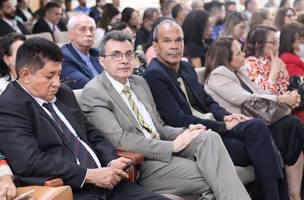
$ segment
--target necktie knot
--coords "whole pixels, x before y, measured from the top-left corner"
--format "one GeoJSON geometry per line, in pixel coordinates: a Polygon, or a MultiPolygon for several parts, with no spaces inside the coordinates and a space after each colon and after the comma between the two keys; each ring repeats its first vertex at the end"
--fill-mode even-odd
{"type": "Polygon", "coordinates": [[[130,87],[127,85],[125,85],[122,91],[124,94],[129,95],[131,94],[130,87]]]}

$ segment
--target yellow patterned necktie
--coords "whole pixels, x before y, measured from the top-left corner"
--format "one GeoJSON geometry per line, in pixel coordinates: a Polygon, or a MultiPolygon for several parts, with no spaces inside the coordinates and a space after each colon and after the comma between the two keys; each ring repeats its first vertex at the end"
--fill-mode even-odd
{"type": "Polygon", "coordinates": [[[127,95],[130,106],[137,119],[141,126],[145,129],[150,133],[152,138],[155,139],[159,139],[159,135],[156,131],[156,130],[149,126],[144,120],[142,116],[139,111],[138,107],[136,106],[135,102],[132,97],[131,94],[130,87],[126,85],[125,85],[122,91],[123,93],[123,94],[127,95]]]}

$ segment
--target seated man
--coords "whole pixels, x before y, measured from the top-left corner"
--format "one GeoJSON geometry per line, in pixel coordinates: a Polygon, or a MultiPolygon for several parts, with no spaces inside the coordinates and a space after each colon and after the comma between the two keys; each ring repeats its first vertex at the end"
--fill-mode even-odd
{"type": "Polygon", "coordinates": [[[12,32],[17,32],[23,34],[28,34],[28,32],[21,22],[20,22],[15,19],[16,13],[15,14],[16,9],[11,0],[1,0],[0,3],[0,16],[1,14],[0,21],[0,37],[12,32]]]}
{"type": "Polygon", "coordinates": [[[12,199],[16,194],[16,188],[14,182],[13,184],[12,172],[7,163],[4,156],[0,153],[0,200],[8,199],[12,199]]]}
{"type": "Polygon", "coordinates": [[[63,31],[67,31],[67,27],[65,25],[61,20],[62,13],[62,9],[59,4],[52,2],[50,2],[46,4],[44,8],[44,13],[45,11],[44,17],[38,19],[33,28],[33,33],[37,33],[48,32],[52,34],[53,38],[55,37],[53,36],[63,31]]]}
{"type": "Polygon", "coordinates": [[[202,85],[199,84],[194,70],[190,63],[181,60],[183,55],[184,46],[183,39],[183,33],[180,29],[180,26],[171,20],[165,20],[156,27],[153,33],[153,45],[158,57],[151,61],[144,76],[149,85],[155,101],[157,109],[165,122],[173,126],[187,126],[191,124],[201,124],[221,135],[233,161],[237,165],[253,165],[256,178],[262,186],[266,199],[272,200],[279,199],[278,183],[280,178],[282,178],[282,167],[279,161],[278,153],[272,144],[271,136],[271,132],[261,119],[252,119],[240,114],[231,114],[219,106],[205,91],[202,85]]]}
{"type": "Polygon", "coordinates": [[[140,167],[140,183],[155,192],[161,193],[182,194],[195,194],[204,199],[231,200],[246,200],[250,198],[238,177],[232,162],[219,136],[210,130],[205,130],[205,127],[201,125],[189,126],[189,129],[177,128],[164,125],[160,118],[155,106],[149,87],[143,78],[132,75],[133,69],[134,56],[130,39],[125,33],[118,31],[112,31],[105,35],[100,50],[100,61],[103,65],[105,70],[102,74],[96,77],[87,84],[84,89],[80,101],[81,107],[88,117],[90,122],[109,139],[116,148],[131,151],[143,153],[145,157],[145,161],[140,167]]]}
{"type": "Polygon", "coordinates": [[[65,85],[60,86],[59,75],[60,77],[62,54],[56,44],[42,38],[32,38],[25,42],[19,49],[17,53],[16,66],[17,80],[8,85],[0,100],[0,128],[1,140],[0,149],[9,161],[17,182],[23,185],[42,185],[47,179],[61,178],[65,184],[72,186],[74,199],[128,199],[166,199],[137,185],[121,180],[128,177],[127,173],[122,170],[130,160],[122,157],[117,159],[113,146],[103,138],[99,132],[90,126],[83,115],[71,90],[65,85]]]}
{"type": "Polygon", "coordinates": [[[73,89],[78,89],[83,88],[86,83],[91,79],[100,73],[101,73],[102,69],[101,65],[99,64],[98,57],[99,53],[97,49],[92,48],[94,40],[95,30],[95,23],[93,19],[87,16],[82,14],[71,17],[67,25],[69,38],[71,42],[70,44],[67,44],[62,47],[63,59],[62,68],[61,79],[66,83],[73,89]]]}

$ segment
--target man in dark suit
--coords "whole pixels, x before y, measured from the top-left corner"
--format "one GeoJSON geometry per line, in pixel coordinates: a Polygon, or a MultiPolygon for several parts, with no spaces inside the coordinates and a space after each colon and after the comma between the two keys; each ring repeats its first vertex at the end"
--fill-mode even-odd
{"type": "Polygon", "coordinates": [[[281,165],[279,161],[278,154],[271,141],[271,133],[267,126],[260,120],[249,118],[241,114],[231,114],[219,106],[205,91],[198,81],[193,67],[187,62],[181,61],[183,54],[184,45],[183,40],[183,33],[180,26],[175,22],[171,20],[165,20],[158,25],[153,33],[153,45],[158,57],[151,61],[144,75],[149,85],[155,101],[158,110],[165,123],[178,127],[193,124],[202,124],[220,134],[233,161],[237,165],[253,165],[256,178],[262,185],[266,199],[279,199],[279,194],[277,182],[282,176],[281,165]],[[231,145],[232,140],[237,143],[231,145]]]}
{"type": "Polygon", "coordinates": [[[61,79],[69,85],[73,89],[80,89],[84,87],[87,82],[97,75],[101,73],[102,69],[98,59],[99,55],[99,50],[92,47],[94,40],[94,35],[96,26],[93,19],[83,14],[80,15],[72,16],[68,23],[68,32],[71,43],[67,44],[62,47],[63,59],[62,68],[61,79]]]}
{"type": "Polygon", "coordinates": [[[17,32],[23,34],[27,34],[29,33],[26,29],[22,24],[22,23],[16,20],[15,19],[16,14],[15,13],[16,9],[14,5],[12,4],[11,0],[0,0],[0,11],[1,15],[0,22],[0,37],[1,37],[11,32],[17,32]]]}
{"type": "Polygon", "coordinates": [[[62,21],[60,21],[62,14],[62,9],[59,4],[52,2],[50,2],[46,4],[43,18],[39,18],[37,22],[35,24],[33,28],[33,33],[37,33],[48,32],[52,34],[53,37],[53,39],[55,34],[60,32],[63,31],[67,31],[67,27],[65,25],[62,21]]]}
{"type": "Polygon", "coordinates": [[[60,77],[62,54],[57,45],[43,38],[33,38],[25,42],[18,50],[16,62],[17,81],[10,84],[0,99],[0,126],[1,140],[0,149],[9,161],[17,181],[23,185],[34,184],[42,184],[45,180],[56,177],[61,178],[66,185],[70,185],[73,189],[74,199],[150,199],[165,199],[135,184],[122,181],[129,176],[122,170],[130,160],[122,157],[117,159],[113,146],[96,130],[92,128],[83,115],[71,90],[65,86],[60,86],[59,76],[60,77]]]}

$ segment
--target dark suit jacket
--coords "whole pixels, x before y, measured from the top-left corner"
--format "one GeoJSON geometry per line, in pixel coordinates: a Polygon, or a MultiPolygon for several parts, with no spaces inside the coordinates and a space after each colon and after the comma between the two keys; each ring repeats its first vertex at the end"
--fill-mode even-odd
{"type": "MultiPolygon", "coordinates": [[[[35,24],[33,28],[33,33],[39,33],[48,32],[52,34],[52,35],[54,39],[53,32],[46,21],[42,18],[39,18],[39,19],[35,24]]],[[[60,30],[61,31],[67,31],[67,29],[66,25],[62,22],[60,21],[57,26],[60,30]]]]}
{"type": "MultiPolygon", "coordinates": [[[[2,37],[9,33],[14,32],[16,31],[8,24],[2,19],[0,19],[0,37],[2,37]]],[[[26,28],[25,28],[21,22],[17,21],[17,25],[20,30],[24,35],[29,34],[29,33],[26,28]]]]}
{"type": "MultiPolygon", "coordinates": [[[[86,169],[77,164],[76,158],[73,152],[61,136],[59,128],[55,123],[37,102],[16,82],[12,82],[8,86],[4,93],[0,96],[0,137],[1,139],[0,150],[6,157],[13,171],[21,185],[26,185],[43,184],[45,180],[57,177],[61,178],[65,184],[70,185],[75,189],[80,187],[86,175],[86,169]]],[[[67,86],[61,86],[56,96],[57,100],[54,102],[70,123],[80,138],[94,150],[102,166],[106,166],[112,160],[116,158],[115,150],[111,144],[102,137],[100,133],[91,127],[82,113],[80,109],[73,93],[67,86]]]]}
{"type": "MultiPolygon", "coordinates": [[[[23,12],[21,10],[17,5],[16,8],[16,15],[20,17],[23,21],[24,22],[28,21],[30,19],[27,19],[23,12]]],[[[33,17],[33,14],[30,8],[28,8],[27,11],[32,14],[33,17]]]]}
{"type": "MultiPolygon", "coordinates": [[[[73,89],[80,89],[84,87],[86,83],[94,77],[92,73],[80,56],[77,51],[73,48],[71,44],[66,44],[61,48],[63,55],[63,57],[61,79],[73,89]]],[[[98,58],[99,56],[99,51],[96,49],[92,48],[89,52],[91,56],[91,61],[98,73],[101,73],[102,69],[103,69],[99,62],[98,58]]]]}
{"type": "Polygon", "coordinates": [[[166,124],[179,127],[186,127],[192,124],[196,124],[200,123],[213,130],[219,133],[222,133],[226,132],[225,124],[222,122],[224,116],[228,113],[215,102],[205,91],[201,84],[198,82],[196,74],[192,66],[188,62],[180,61],[180,73],[183,78],[188,84],[198,104],[197,105],[204,113],[211,112],[218,121],[207,120],[198,118],[193,116],[190,108],[185,98],[179,90],[177,81],[172,78],[176,73],[170,70],[162,63],[158,59],[153,59],[147,68],[146,72],[144,73],[144,77],[147,81],[150,87],[158,110],[166,124]]]}

